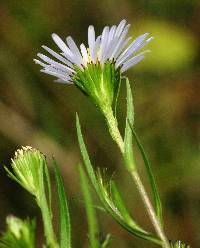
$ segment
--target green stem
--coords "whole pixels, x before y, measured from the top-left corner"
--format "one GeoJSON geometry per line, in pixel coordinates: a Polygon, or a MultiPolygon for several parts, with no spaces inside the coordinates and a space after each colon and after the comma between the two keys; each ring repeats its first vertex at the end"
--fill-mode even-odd
{"type": "Polygon", "coordinates": [[[132,177],[140,194],[144,204],[146,207],[147,212],[150,218],[158,236],[159,236],[163,243],[162,244],[163,248],[170,248],[169,243],[164,233],[164,231],[158,220],[157,216],[156,215],[153,207],[148,196],[146,191],[137,171],[132,171],[134,172],[131,172],[132,177]]]}
{"type": "Polygon", "coordinates": [[[41,204],[40,206],[38,202],[38,206],[40,207],[43,221],[44,225],[44,230],[47,242],[48,247],[53,248],[59,248],[59,247],[55,238],[55,236],[52,224],[51,215],[49,211],[47,211],[47,208],[42,206],[41,204]]]}
{"type": "Polygon", "coordinates": [[[44,226],[44,230],[46,239],[47,247],[52,248],[59,248],[58,244],[56,240],[55,234],[53,228],[52,219],[52,215],[50,210],[50,206],[48,206],[47,197],[46,199],[45,184],[44,171],[46,166],[48,166],[44,163],[42,163],[39,176],[40,178],[38,187],[40,188],[38,196],[36,198],[37,203],[41,210],[42,217],[44,226]]]}
{"type": "Polygon", "coordinates": [[[118,123],[116,118],[114,117],[113,112],[111,107],[110,107],[103,109],[103,113],[105,117],[109,131],[111,136],[118,146],[122,154],[124,153],[124,143],[121,135],[118,128],[118,123]]]}
{"type": "MultiPolygon", "coordinates": [[[[159,238],[161,239],[163,248],[170,248],[170,246],[163,229],[155,213],[155,211],[153,207],[146,191],[138,173],[137,170],[134,170],[130,172],[133,180],[136,185],[136,186],[144,204],[147,212],[156,232],[159,238]]],[[[103,113],[104,113],[110,134],[111,136],[118,146],[124,158],[124,142],[118,128],[118,123],[116,118],[114,117],[113,112],[111,108],[107,108],[103,113]]]]}

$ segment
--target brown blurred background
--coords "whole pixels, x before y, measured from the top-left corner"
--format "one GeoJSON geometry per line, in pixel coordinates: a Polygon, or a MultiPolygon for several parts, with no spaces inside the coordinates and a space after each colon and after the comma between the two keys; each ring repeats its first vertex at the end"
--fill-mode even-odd
{"type": "MultiPolygon", "coordinates": [[[[136,0],[92,0],[81,1],[57,0],[44,1],[34,0],[7,0],[1,2],[0,11],[0,65],[1,70],[0,93],[0,164],[9,165],[15,150],[23,145],[30,145],[38,148],[49,157],[55,156],[61,168],[69,201],[73,230],[73,247],[87,247],[87,224],[82,199],[77,170],[77,163],[81,160],[76,136],[75,123],[75,112],[79,113],[85,137],[91,156],[96,166],[108,167],[109,172],[114,174],[117,182],[131,212],[140,223],[152,230],[132,182],[122,166],[122,162],[116,146],[111,141],[102,116],[98,112],[94,105],[74,86],[55,84],[52,77],[39,73],[39,67],[32,62],[37,53],[42,51],[41,45],[45,44],[52,48],[56,47],[51,38],[51,33],[55,32],[63,38],[70,35],[76,40],[77,44],[87,41],[87,27],[92,23],[99,34],[105,25],[114,25],[124,18],[133,25],[130,32],[133,37],[148,31],[156,38],[149,47],[152,51],[143,62],[127,72],[130,79],[134,95],[136,127],[152,163],[153,169],[159,188],[164,206],[164,214],[167,236],[173,240],[179,239],[191,244],[194,248],[200,246],[200,162],[199,147],[200,129],[199,125],[200,117],[200,45],[200,2],[196,0],[164,0],[160,1],[136,0]]],[[[5,216],[11,213],[20,217],[31,216],[37,216],[38,230],[39,237],[41,232],[41,222],[39,212],[32,199],[23,189],[7,178],[2,167],[0,173],[0,228],[3,232],[5,225],[5,216]]],[[[111,247],[153,247],[146,242],[132,236],[124,231],[105,213],[97,212],[102,235],[111,233],[113,241],[111,247]]],[[[120,104],[118,111],[120,126],[123,133],[124,123],[126,98],[125,93],[125,87],[123,83],[120,98],[120,104]]],[[[138,155],[138,165],[148,188],[141,159],[138,155]]]]}

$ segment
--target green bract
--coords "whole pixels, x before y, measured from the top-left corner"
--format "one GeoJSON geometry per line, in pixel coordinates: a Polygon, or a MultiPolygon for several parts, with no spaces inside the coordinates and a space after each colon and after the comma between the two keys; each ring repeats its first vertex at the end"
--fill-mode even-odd
{"type": "Polygon", "coordinates": [[[7,172],[10,177],[16,181],[23,187],[33,195],[37,197],[39,194],[39,179],[40,169],[45,161],[45,158],[43,154],[39,151],[30,147],[21,147],[23,148],[16,151],[14,159],[12,159],[12,163],[11,165],[13,170],[13,174],[7,167],[6,170],[7,172]]]}
{"type": "Polygon", "coordinates": [[[82,69],[81,69],[77,66],[75,66],[76,73],[73,77],[73,81],[78,88],[84,93],[89,96],[93,101],[102,111],[106,108],[110,107],[114,104],[116,104],[118,91],[119,89],[121,79],[120,68],[115,69],[115,63],[110,61],[106,61],[104,65],[102,65],[99,63],[93,64],[92,62],[87,64],[87,66],[82,69]],[[114,101],[115,98],[115,103],[114,101]]]}

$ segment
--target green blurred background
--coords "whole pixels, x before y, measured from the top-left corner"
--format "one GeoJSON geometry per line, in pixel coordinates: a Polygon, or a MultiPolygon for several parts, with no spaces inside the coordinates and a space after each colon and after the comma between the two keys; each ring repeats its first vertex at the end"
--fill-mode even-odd
{"type": "MultiPolygon", "coordinates": [[[[80,44],[87,41],[87,27],[92,23],[99,34],[105,25],[114,25],[124,18],[132,24],[130,32],[133,37],[148,31],[156,38],[150,45],[151,52],[143,62],[130,70],[128,74],[134,94],[136,127],[152,163],[153,169],[159,188],[164,206],[164,214],[167,236],[173,240],[180,239],[190,244],[194,247],[200,247],[200,163],[199,146],[200,130],[199,126],[200,116],[200,68],[200,2],[196,0],[155,0],[151,1],[145,0],[92,0],[81,1],[47,0],[7,0],[1,2],[0,11],[0,57],[1,71],[0,94],[0,163],[9,165],[15,150],[22,145],[28,145],[38,148],[49,157],[54,154],[60,165],[69,200],[73,229],[73,247],[88,247],[87,238],[87,223],[79,182],[77,167],[80,157],[75,128],[75,112],[79,113],[85,137],[92,159],[97,166],[108,167],[109,172],[114,175],[132,214],[142,224],[153,230],[133,185],[122,164],[121,158],[116,146],[111,141],[103,119],[93,104],[75,87],[53,83],[53,77],[39,73],[39,67],[32,62],[37,53],[42,51],[41,45],[45,44],[52,48],[56,47],[51,38],[51,33],[55,32],[63,38],[70,35],[80,44]]],[[[37,216],[39,244],[42,230],[40,214],[31,197],[22,189],[7,178],[3,169],[0,169],[0,229],[4,231],[6,215],[11,214],[22,217],[28,216],[37,216]]],[[[98,212],[99,225],[103,236],[110,231],[113,241],[111,247],[155,247],[128,234],[104,213],[98,212]]],[[[123,133],[126,98],[125,93],[125,86],[123,83],[120,98],[118,112],[120,127],[123,133]]],[[[141,158],[137,155],[139,168],[148,187],[141,158]]]]}

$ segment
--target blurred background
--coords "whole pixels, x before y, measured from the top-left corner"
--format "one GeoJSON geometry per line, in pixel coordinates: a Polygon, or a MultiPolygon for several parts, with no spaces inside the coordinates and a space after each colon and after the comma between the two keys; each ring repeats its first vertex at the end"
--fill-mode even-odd
{"type": "MultiPolygon", "coordinates": [[[[23,145],[28,145],[38,148],[50,158],[53,154],[59,163],[62,172],[69,201],[73,230],[73,247],[88,247],[87,232],[87,223],[77,170],[77,164],[81,159],[77,141],[75,126],[75,112],[79,114],[85,138],[92,160],[96,166],[108,167],[108,171],[114,175],[129,209],[132,214],[141,224],[153,231],[134,186],[125,170],[116,146],[111,141],[103,118],[92,103],[75,87],[53,83],[53,78],[39,72],[40,67],[32,62],[37,53],[42,51],[41,45],[45,44],[54,49],[56,48],[51,38],[51,33],[55,32],[64,38],[70,34],[78,44],[87,41],[87,31],[88,25],[93,24],[98,34],[102,31],[104,26],[116,24],[124,18],[132,24],[130,34],[134,37],[145,32],[149,32],[156,38],[149,46],[152,52],[147,55],[146,59],[127,73],[130,80],[134,96],[136,128],[150,159],[164,206],[164,216],[167,236],[172,240],[180,239],[194,247],[199,247],[200,241],[200,165],[199,144],[200,132],[200,81],[200,2],[196,0],[164,0],[160,1],[136,0],[87,0],[83,1],[77,0],[70,1],[58,0],[28,0],[8,0],[1,2],[0,11],[0,66],[1,70],[0,97],[0,164],[9,166],[15,150],[23,145]]],[[[0,174],[0,231],[5,230],[5,219],[8,214],[13,214],[20,217],[37,216],[38,236],[40,240],[42,229],[41,217],[33,200],[23,189],[7,178],[5,172],[1,167],[0,174]]],[[[98,211],[98,217],[101,234],[111,233],[113,241],[111,247],[155,247],[127,233],[106,214],[98,211]]],[[[118,112],[120,129],[123,133],[124,123],[126,98],[125,91],[125,84],[122,84],[118,112]]],[[[147,188],[148,186],[141,158],[137,155],[139,167],[147,188]]],[[[94,193],[94,201],[98,202],[94,193]]]]}

